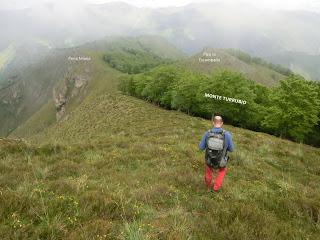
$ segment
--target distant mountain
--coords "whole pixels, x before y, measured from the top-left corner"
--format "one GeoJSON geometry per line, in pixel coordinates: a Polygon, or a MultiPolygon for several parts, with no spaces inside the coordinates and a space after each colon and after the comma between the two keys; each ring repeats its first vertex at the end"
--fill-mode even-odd
{"type": "Polygon", "coordinates": [[[303,76],[308,79],[311,79],[320,81],[320,55],[314,55],[301,52],[279,52],[279,53],[269,56],[266,57],[269,61],[280,64],[289,68],[296,73],[297,73],[303,76]]]}
{"type": "Polygon", "coordinates": [[[320,14],[304,11],[282,11],[262,10],[247,4],[231,4],[226,2],[196,3],[181,7],[172,7],[156,9],[140,8],[119,2],[102,4],[69,6],[68,8],[61,4],[53,2],[47,3],[23,10],[8,10],[0,12],[0,26],[3,36],[0,40],[0,51],[6,48],[16,39],[22,40],[32,38],[45,40],[48,44],[59,47],[74,46],[78,45],[108,36],[120,35],[124,36],[153,35],[162,35],[180,49],[190,54],[194,54],[202,50],[203,46],[211,46],[215,48],[231,48],[240,49],[253,55],[264,58],[276,59],[279,54],[288,53],[285,61],[276,61],[302,73],[306,77],[320,79],[319,73],[313,70],[320,54],[320,33],[317,28],[320,24],[320,14]],[[316,56],[303,62],[296,59],[296,52],[308,55],[316,56]]]}
{"type": "Polygon", "coordinates": [[[27,42],[26,43],[15,47],[15,53],[11,60],[7,64],[1,72],[0,93],[0,117],[1,121],[0,132],[2,136],[15,129],[15,127],[23,122],[44,104],[52,93],[52,89],[56,81],[63,77],[67,69],[67,67],[63,60],[66,56],[68,51],[64,52],[56,50],[50,50],[38,44],[31,44],[27,42]]]}
{"type": "Polygon", "coordinates": [[[209,74],[221,70],[229,70],[239,72],[243,74],[248,78],[256,82],[266,86],[271,86],[275,85],[278,81],[285,78],[284,75],[276,71],[265,65],[253,62],[249,62],[242,60],[231,54],[228,50],[224,49],[216,49],[205,47],[200,53],[196,54],[178,64],[193,70],[200,72],[209,74]]]}
{"type": "MultiPolygon", "coordinates": [[[[11,134],[9,138],[24,137],[25,141],[0,139],[0,214],[0,230],[2,239],[12,239],[14,235],[22,239],[120,239],[231,239],[262,240],[279,239],[320,239],[319,221],[320,149],[257,132],[224,124],[225,129],[231,132],[236,149],[229,156],[228,173],[221,191],[217,193],[208,192],[203,181],[204,155],[198,149],[197,144],[201,137],[212,125],[210,121],[185,114],[181,111],[167,110],[143,100],[123,94],[117,89],[118,78],[124,74],[114,69],[104,60],[103,55],[112,47],[116,49],[137,47],[141,52],[145,45],[139,46],[137,39],[117,39],[113,44],[94,43],[72,49],[74,60],[68,61],[57,55],[57,59],[69,69],[54,85],[55,92],[41,108],[11,134]],[[57,112],[61,116],[60,121],[55,121],[57,112]],[[83,58],[76,58],[80,53],[83,58]]],[[[248,71],[261,66],[251,65],[222,51],[214,50],[217,56],[201,57],[208,59],[220,57],[222,67],[232,66],[248,71]]],[[[213,64],[197,64],[197,55],[186,61],[189,67],[201,67],[205,70],[215,69],[213,64]]],[[[57,68],[55,61],[43,61],[43,71],[57,68]]],[[[37,81],[41,82],[45,73],[38,72],[37,81]]],[[[161,44],[161,48],[171,51],[172,47],[161,44]]]]}
{"type": "Polygon", "coordinates": [[[4,69],[1,75],[2,80],[0,83],[0,117],[1,121],[0,130],[0,136],[4,136],[15,130],[15,128],[23,123],[41,109],[43,111],[37,124],[36,129],[41,129],[43,125],[50,124],[58,119],[62,118],[67,111],[78,105],[83,97],[85,97],[91,84],[91,80],[98,75],[104,73],[103,77],[107,77],[119,72],[110,67],[105,70],[107,63],[101,68],[95,62],[103,59],[105,54],[111,51],[125,49],[134,49],[152,56],[156,56],[160,59],[169,59],[174,60],[184,58],[185,55],[164,39],[160,37],[150,36],[128,38],[114,37],[88,43],[78,47],[68,48],[49,48],[41,43],[31,44],[30,42],[17,46],[15,55],[8,65],[4,69]]]}
{"type": "Polygon", "coordinates": [[[7,105],[0,106],[0,111],[7,113],[2,117],[8,122],[1,127],[2,135],[9,127],[15,136],[28,136],[41,131],[58,120],[67,119],[69,114],[77,107],[88,94],[94,96],[103,91],[116,91],[116,85],[119,77],[125,73],[128,66],[135,67],[146,71],[151,68],[163,63],[160,59],[174,61],[165,64],[172,64],[203,73],[208,74],[222,70],[229,70],[241,73],[249,79],[266,86],[273,86],[280,80],[287,77],[264,64],[246,61],[231,54],[230,50],[205,47],[201,52],[190,57],[186,56],[163,38],[154,36],[141,36],[128,38],[110,37],[74,48],[58,49],[51,49],[46,59],[24,70],[18,79],[21,81],[2,92],[2,96],[7,105]],[[24,89],[22,83],[31,86],[24,89]],[[82,60],[73,59],[82,55],[82,60]],[[5,106],[11,106],[10,111],[5,106]],[[111,55],[112,61],[107,60],[111,55]],[[147,64],[156,64],[152,66],[147,64]],[[154,59],[152,63],[150,59],[154,59]]]}
{"type": "MultiPolygon", "coordinates": [[[[177,111],[165,110],[147,102],[121,93],[109,88],[116,79],[106,74],[111,72],[101,58],[97,64],[102,71],[96,78],[94,89],[65,120],[51,125],[37,135],[26,136],[26,141],[0,140],[1,193],[0,198],[0,226],[2,239],[12,239],[15,235],[22,239],[123,239],[226,239],[233,240],[244,239],[248,240],[293,239],[319,239],[320,231],[318,227],[320,171],[319,161],[320,149],[265,134],[225,125],[225,129],[231,132],[236,149],[230,156],[227,174],[220,193],[211,193],[206,188],[203,179],[204,155],[198,149],[197,144],[203,133],[212,126],[210,121],[188,115],[177,111]]],[[[25,126],[25,134],[36,122],[34,117],[25,126]]]]}

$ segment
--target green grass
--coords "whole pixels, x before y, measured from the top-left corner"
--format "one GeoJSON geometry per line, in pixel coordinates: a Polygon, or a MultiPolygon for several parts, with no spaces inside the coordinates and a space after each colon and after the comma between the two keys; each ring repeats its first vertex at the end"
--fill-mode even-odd
{"type": "MultiPolygon", "coordinates": [[[[119,51],[124,48],[134,49],[139,52],[144,52],[154,56],[175,60],[183,58],[185,55],[164,39],[154,36],[142,36],[140,37],[111,37],[90,43],[74,48],[70,48],[55,50],[51,50],[50,55],[23,70],[19,76],[19,83],[12,89],[10,88],[6,91],[2,91],[0,96],[15,103],[10,105],[0,104],[0,117],[4,120],[0,126],[0,136],[6,136],[10,134],[14,136],[27,136],[38,132],[55,121],[55,108],[52,97],[53,88],[63,89],[67,79],[71,79],[77,76],[88,77],[89,86],[75,96],[69,97],[66,109],[67,113],[78,106],[85,96],[89,93],[93,95],[92,91],[98,94],[116,83],[115,79],[121,74],[107,65],[105,62],[101,61],[107,52],[119,51]],[[77,62],[68,61],[68,56],[84,56],[91,57],[91,61],[77,62]],[[12,91],[17,91],[22,96],[18,101],[11,98],[12,91]]],[[[69,89],[68,95],[72,95],[74,89],[71,85],[69,89]]],[[[1,67],[1,54],[0,54],[0,71],[1,67]]]]}
{"type": "Polygon", "coordinates": [[[62,121],[30,139],[29,143],[1,141],[0,180],[0,232],[4,239],[186,239],[317,239],[320,235],[319,216],[320,212],[319,163],[320,150],[309,146],[297,144],[261,133],[257,133],[242,129],[226,126],[233,134],[236,150],[232,156],[221,193],[215,195],[206,191],[203,181],[203,172],[204,168],[203,155],[196,147],[203,132],[210,127],[210,123],[203,119],[191,117],[179,112],[164,110],[140,100],[114,92],[106,92],[98,96],[86,98],[81,105],[70,113],[67,121],[62,121]]]}
{"type": "Polygon", "coordinates": [[[239,72],[248,78],[262,85],[270,87],[276,85],[280,80],[285,78],[285,76],[265,66],[259,64],[253,63],[247,63],[230,54],[227,50],[219,49],[205,48],[201,53],[197,54],[192,57],[185,60],[178,64],[182,66],[187,67],[191,70],[209,74],[221,70],[227,70],[239,72]],[[204,58],[219,58],[221,62],[206,62],[208,63],[199,62],[199,57],[204,58]],[[215,53],[217,55],[214,57],[205,57],[201,54],[204,52],[211,53],[215,53]]]}
{"type": "MultiPolygon", "coordinates": [[[[63,88],[66,84],[64,79],[68,77],[71,78],[75,76],[82,76],[85,74],[85,70],[89,71],[90,77],[87,77],[88,83],[86,87],[75,96],[71,96],[71,93],[67,94],[68,100],[66,107],[66,112],[68,113],[77,107],[88,94],[93,97],[94,97],[100,94],[104,91],[110,91],[116,89],[116,79],[120,74],[102,61],[103,53],[98,53],[90,51],[82,51],[83,56],[90,56],[92,60],[88,63],[81,63],[73,64],[70,68],[67,75],[62,79],[56,82],[55,89],[63,88]]],[[[34,114],[26,121],[14,130],[11,136],[16,137],[27,137],[36,134],[52,124],[56,122],[56,111],[52,95],[50,96],[47,103],[42,106],[39,111],[34,114]]]]}
{"type": "MultiPolygon", "coordinates": [[[[52,96],[52,88],[56,81],[63,78],[66,70],[65,57],[61,52],[53,52],[45,58],[38,59],[37,62],[23,69],[15,74],[17,78],[14,80],[16,83],[1,91],[0,98],[10,103],[11,104],[4,104],[1,100],[0,109],[0,114],[2,121],[0,127],[0,136],[6,136],[23,123],[47,103],[52,96]],[[13,96],[17,93],[16,97],[13,96]]],[[[22,52],[19,56],[17,52],[15,59],[13,59],[13,68],[16,67],[19,69],[20,59],[23,63],[26,57],[22,52]]],[[[7,76],[11,77],[12,74],[7,76]]]]}
{"type": "MultiPolygon", "coordinates": [[[[229,239],[311,239],[319,239],[320,232],[320,150],[309,146],[295,143],[262,133],[258,133],[230,126],[224,127],[232,133],[236,148],[231,158],[221,192],[214,194],[207,191],[203,180],[204,166],[203,153],[198,150],[197,145],[203,133],[211,127],[211,123],[203,119],[189,116],[180,112],[165,110],[139,99],[123,95],[115,89],[119,73],[103,64],[102,55],[97,54],[93,59],[94,65],[93,77],[88,86],[88,93],[78,104],[74,103],[63,120],[32,136],[25,131],[25,141],[15,140],[0,140],[0,239],[229,239]]],[[[39,121],[41,114],[22,128],[35,127],[39,121]]]]}

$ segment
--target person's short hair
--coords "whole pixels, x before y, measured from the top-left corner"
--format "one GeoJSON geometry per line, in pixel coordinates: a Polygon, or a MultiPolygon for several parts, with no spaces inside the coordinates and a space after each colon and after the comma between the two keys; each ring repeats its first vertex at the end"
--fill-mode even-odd
{"type": "Polygon", "coordinates": [[[219,120],[223,122],[223,118],[222,118],[221,114],[217,113],[213,113],[212,117],[212,121],[217,120],[219,120]]]}

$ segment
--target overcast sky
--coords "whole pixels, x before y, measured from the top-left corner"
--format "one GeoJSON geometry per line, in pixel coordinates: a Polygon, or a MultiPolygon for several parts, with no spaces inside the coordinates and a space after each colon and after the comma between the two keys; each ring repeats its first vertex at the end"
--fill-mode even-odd
{"type": "MultiPolygon", "coordinates": [[[[315,11],[320,12],[320,0],[210,0],[149,0],[124,0],[121,2],[126,2],[133,5],[140,7],[150,7],[155,8],[159,7],[176,6],[182,6],[194,2],[209,2],[221,1],[225,2],[227,1],[231,2],[234,1],[238,2],[241,1],[249,3],[262,8],[274,9],[297,10],[304,10],[315,11]]],[[[68,2],[68,6],[72,1],[77,4],[90,3],[98,3],[115,2],[114,0],[0,0],[0,9],[13,9],[29,7],[35,4],[49,2],[57,2],[64,3],[68,2]]]]}

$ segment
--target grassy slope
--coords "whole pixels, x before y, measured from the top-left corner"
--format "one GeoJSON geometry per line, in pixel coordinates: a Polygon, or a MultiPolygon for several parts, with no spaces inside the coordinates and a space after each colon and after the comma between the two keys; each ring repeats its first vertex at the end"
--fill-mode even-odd
{"type": "Polygon", "coordinates": [[[37,60],[36,63],[31,64],[27,67],[19,68],[20,62],[23,62],[23,57],[28,56],[30,59],[30,55],[22,55],[22,57],[14,59],[15,63],[12,70],[11,68],[7,74],[9,76],[16,75],[18,80],[12,87],[4,89],[0,93],[1,100],[5,100],[15,102],[11,104],[5,104],[0,101],[0,116],[2,120],[0,127],[0,136],[7,136],[7,134],[11,132],[18,126],[23,123],[40,109],[48,100],[52,95],[52,90],[54,83],[63,77],[65,73],[66,65],[65,61],[66,57],[59,52],[52,52],[52,55],[48,55],[40,58],[41,60],[37,60]],[[16,99],[12,96],[16,91],[18,96],[16,99]]]}
{"type": "MultiPolygon", "coordinates": [[[[41,131],[45,128],[56,122],[56,112],[52,96],[50,96],[47,103],[43,105],[41,109],[33,115],[23,124],[16,129],[11,135],[13,137],[25,137],[33,135],[41,131]]],[[[105,78],[109,78],[114,74],[114,70],[110,68],[106,68],[105,64],[101,66],[95,62],[99,59],[102,59],[102,54],[99,54],[88,51],[82,51],[79,55],[83,54],[83,56],[90,56],[93,62],[83,63],[82,62],[76,63],[71,67],[69,68],[69,72],[68,74],[72,76],[77,75],[81,75],[85,69],[87,67],[92,74],[92,78],[88,82],[89,86],[85,91],[90,92],[95,89],[100,89],[99,84],[103,84],[103,80],[101,78],[102,74],[105,78]],[[108,69],[108,71],[104,70],[108,69]]],[[[77,107],[84,97],[85,94],[81,94],[67,103],[66,108],[66,112],[70,111],[76,107],[77,107]]],[[[56,86],[62,82],[56,81],[56,86]]]]}
{"type": "Polygon", "coordinates": [[[67,118],[30,139],[30,144],[0,141],[0,232],[3,239],[31,238],[54,239],[269,239],[317,239],[320,235],[319,217],[320,211],[320,150],[264,134],[227,126],[225,127],[232,132],[237,150],[232,155],[222,191],[217,195],[207,192],[203,183],[203,154],[196,149],[200,136],[211,126],[208,121],[173,111],[167,111],[145,102],[117,92],[115,85],[118,73],[111,74],[107,66],[98,57],[96,67],[100,70],[94,78],[94,83],[89,94],[79,106],[70,111],[67,118]]]}
{"type": "Polygon", "coordinates": [[[147,49],[152,49],[155,54],[163,58],[165,58],[177,60],[186,57],[186,55],[171,44],[163,38],[158,36],[140,36],[138,37],[137,38],[138,42],[147,47],[147,49]]]}
{"type": "Polygon", "coordinates": [[[84,45],[84,47],[94,50],[98,50],[102,51],[103,50],[118,49],[123,47],[127,48],[131,48],[142,51],[150,51],[155,54],[162,58],[166,58],[174,60],[178,60],[187,56],[185,54],[175,47],[164,38],[158,36],[148,35],[142,35],[144,36],[130,37],[126,38],[120,37],[107,37],[104,39],[90,43],[84,45]]]}
{"type": "MultiPolygon", "coordinates": [[[[72,75],[83,74],[86,62],[84,64],[80,63],[71,64],[66,60],[68,56],[91,56],[92,61],[88,62],[88,67],[92,76],[92,80],[89,81],[89,89],[87,89],[87,93],[89,92],[94,96],[98,94],[95,89],[99,90],[104,89],[104,86],[110,87],[109,85],[115,81],[110,81],[105,85],[105,79],[115,79],[115,76],[119,76],[119,72],[113,69],[108,67],[105,63],[100,61],[108,50],[113,49],[131,48],[147,52],[151,52],[163,58],[175,60],[186,57],[183,53],[177,49],[164,39],[160,37],[152,36],[141,36],[139,37],[131,37],[126,38],[122,37],[111,37],[75,48],[60,50],[66,57],[58,59],[59,62],[69,67],[68,73],[72,75]]],[[[52,97],[51,91],[48,95],[46,103],[42,105],[40,110],[31,116],[27,115],[29,118],[28,120],[20,119],[21,125],[10,134],[12,136],[26,137],[36,133],[55,122],[55,109],[52,97]]],[[[68,112],[77,107],[82,100],[86,93],[74,98],[67,104],[66,111],[68,112]]],[[[61,84],[61,79],[56,79],[55,86],[61,84]]],[[[51,72],[61,68],[59,67],[52,67],[51,72]]],[[[41,70],[48,68],[44,66],[40,66],[41,70]]],[[[43,73],[39,73],[38,76],[43,76],[43,73]]],[[[62,76],[66,78],[66,73],[62,76]]],[[[27,105],[29,104],[30,101],[27,101],[27,105]]],[[[4,127],[2,128],[6,129],[9,127],[4,127]]],[[[39,78],[33,78],[37,80],[39,78]]]]}
{"type": "Polygon", "coordinates": [[[199,71],[205,73],[209,73],[223,69],[240,72],[244,74],[248,78],[266,86],[274,86],[277,82],[286,77],[281,74],[271,69],[261,65],[253,63],[254,64],[249,64],[243,61],[242,61],[223,50],[217,49],[206,48],[203,52],[211,53],[215,53],[217,57],[203,57],[202,52],[182,62],[182,66],[186,66],[192,70],[199,71]],[[209,62],[205,63],[199,62],[199,58],[220,58],[221,62],[209,62]]]}
{"type": "Polygon", "coordinates": [[[281,53],[271,56],[268,57],[269,60],[273,62],[278,63],[291,69],[292,70],[308,79],[315,80],[320,80],[320,68],[319,70],[320,55],[310,55],[302,53],[292,52],[281,52],[281,53]]]}

